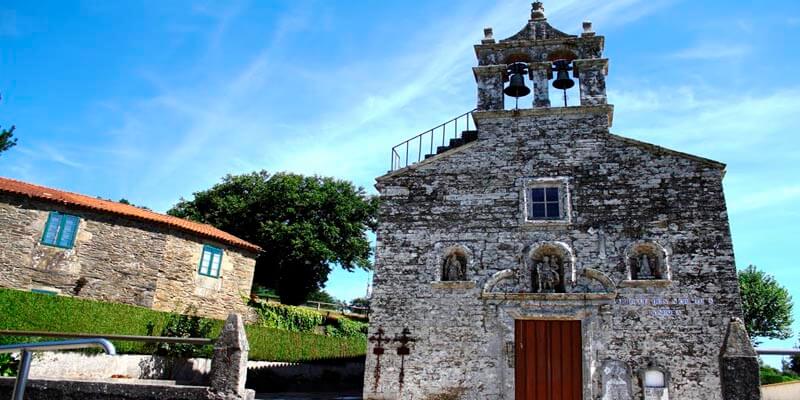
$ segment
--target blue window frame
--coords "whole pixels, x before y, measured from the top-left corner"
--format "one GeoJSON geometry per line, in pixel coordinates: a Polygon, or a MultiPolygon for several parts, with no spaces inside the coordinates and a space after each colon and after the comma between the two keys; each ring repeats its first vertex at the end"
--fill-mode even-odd
{"type": "Polygon", "coordinates": [[[222,249],[217,248],[209,245],[204,245],[198,272],[201,275],[217,278],[220,276],[222,259],[223,253],[222,249]]]}
{"type": "Polygon", "coordinates": [[[76,237],[80,221],[80,217],[56,212],[50,212],[41,241],[41,243],[50,246],[58,247],[67,249],[71,249],[74,245],[75,237],[76,237]]]}
{"type": "Polygon", "coordinates": [[[562,218],[561,207],[560,190],[556,187],[548,187],[544,188],[533,188],[528,190],[528,220],[553,220],[562,218]]]}

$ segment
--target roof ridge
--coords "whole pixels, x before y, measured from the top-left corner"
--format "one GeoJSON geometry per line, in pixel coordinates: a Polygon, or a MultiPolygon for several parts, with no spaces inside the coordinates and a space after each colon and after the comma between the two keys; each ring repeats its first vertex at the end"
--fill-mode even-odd
{"type": "Polygon", "coordinates": [[[49,187],[0,176],[0,192],[19,194],[42,200],[71,205],[114,214],[136,219],[157,223],[205,237],[215,239],[242,248],[257,252],[262,250],[259,246],[255,245],[211,225],[165,214],[127,204],[90,196],[83,194],[49,187]]]}

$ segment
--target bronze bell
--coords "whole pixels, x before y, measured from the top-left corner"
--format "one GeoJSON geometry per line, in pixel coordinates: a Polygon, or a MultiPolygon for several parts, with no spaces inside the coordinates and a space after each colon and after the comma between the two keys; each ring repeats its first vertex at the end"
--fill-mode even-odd
{"type": "Polygon", "coordinates": [[[516,63],[509,66],[508,72],[510,75],[510,85],[503,91],[506,95],[517,98],[526,96],[532,92],[525,84],[524,73],[525,75],[528,71],[527,65],[523,63],[516,63]]]}
{"type": "Polygon", "coordinates": [[[568,71],[572,70],[569,60],[558,60],[553,63],[554,64],[553,71],[558,73],[555,80],[554,79],[553,86],[558,89],[565,90],[572,88],[576,84],[570,77],[568,71]]]}

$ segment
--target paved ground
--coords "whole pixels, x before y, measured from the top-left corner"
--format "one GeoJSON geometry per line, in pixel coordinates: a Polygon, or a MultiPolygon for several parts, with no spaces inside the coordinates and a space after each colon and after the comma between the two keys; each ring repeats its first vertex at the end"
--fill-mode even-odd
{"type": "Polygon", "coordinates": [[[276,394],[258,394],[255,399],[264,400],[361,400],[362,398],[360,393],[343,393],[339,394],[335,393],[280,393],[276,394]]]}

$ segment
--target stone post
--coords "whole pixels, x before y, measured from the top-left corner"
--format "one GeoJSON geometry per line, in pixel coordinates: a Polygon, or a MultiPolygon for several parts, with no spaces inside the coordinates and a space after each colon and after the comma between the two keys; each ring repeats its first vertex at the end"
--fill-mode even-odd
{"type": "Polygon", "coordinates": [[[733,318],[730,323],[720,357],[722,396],[723,400],[761,400],[759,364],[758,357],[751,344],[743,322],[739,319],[733,318]]]}
{"type": "Polygon", "coordinates": [[[605,77],[608,75],[608,59],[586,59],[584,60],[576,60],[573,62],[574,66],[574,77],[579,78],[580,88],[580,98],[582,106],[603,105],[607,104],[607,98],[605,77]]]}
{"type": "Polygon", "coordinates": [[[533,105],[534,108],[549,108],[551,105],[549,97],[549,81],[553,76],[552,71],[553,65],[549,62],[542,62],[538,63],[529,63],[529,77],[533,85],[533,92],[534,96],[533,105]]]}
{"type": "Polygon", "coordinates": [[[253,391],[244,389],[247,376],[247,368],[249,345],[245,332],[242,317],[237,314],[230,314],[226,321],[221,333],[215,343],[210,373],[210,389],[223,399],[251,399],[255,396],[253,391]]]}
{"type": "Polygon", "coordinates": [[[506,65],[494,65],[492,66],[484,66],[474,67],[473,70],[478,88],[478,102],[477,107],[478,111],[504,110],[504,83],[506,79],[505,74],[507,67],[506,65]]]}

